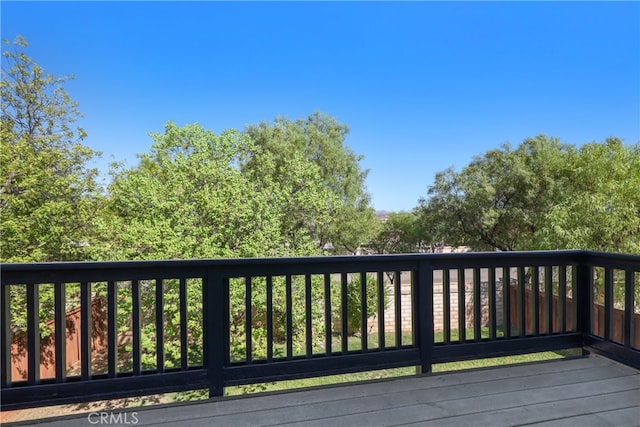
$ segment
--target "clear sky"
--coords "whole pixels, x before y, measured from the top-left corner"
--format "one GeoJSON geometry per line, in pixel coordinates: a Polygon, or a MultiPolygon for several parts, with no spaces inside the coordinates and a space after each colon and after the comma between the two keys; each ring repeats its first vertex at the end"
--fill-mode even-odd
{"type": "Polygon", "coordinates": [[[435,173],[452,165],[460,169],[474,157],[507,141],[515,145],[539,133],[558,137],[566,143],[580,144],[616,135],[628,143],[640,142],[640,2],[392,2],[246,3],[196,2],[1,2],[1,38],[12,40],[20,34],[31,44],[26,52],[50,73],[77,77],[65,87],[85,115],[81,125],[90,133],[84,144],[103,152],[101,168],[114,159],[136,165],[136,153],[148,152],[152,142],[147,133],[160,131],[169,119],[180,125],[197,122],[216,133],[284,116],[291,119],[304,118],[315,111],[325,112],[351,128],[346,143],[354,152],[366,156],[361,165],[370,170],[366,184],[377,210],[411,210],[433,181],[435,173]]]}

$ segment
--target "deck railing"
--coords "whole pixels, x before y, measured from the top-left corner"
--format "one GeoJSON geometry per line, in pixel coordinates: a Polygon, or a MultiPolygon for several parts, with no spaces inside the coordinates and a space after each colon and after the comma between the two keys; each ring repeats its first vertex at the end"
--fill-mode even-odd
{"type": "Polygon", "coordinates": [[[392,255],[298,258],[117,262],[81,262],[2,265],[1,277],[1,400],[2,410],[207,388],[211,396],[219,396],[227,386],[415,365],[426,374],[434,363],[580,347],[640,368],[640,346],[634,330],[639,306],[640,256],[578,251],[392,255]],[[79,366],[69,366],[65,347],[71,326],[79,336],[79,366]],[[21,347],[28,367],[18,378],[13,369],[17,361],[16,346],[21,347]],[[396,332],[385,331],[385,308],[391,300],[396,332]],[[95,351],[96,328],[103,330],[107,345],[99,352],[95,351]],[[67,312],[80,307],[79,325],[69,325],[67,312]],[[361,327],[358,335],[348,337],[354,311],[361,327]],[[40,377],[44,362],[55,364],[55,375],[40,377]],[[411,310],[411,324],[408,329],[401,324],[402,310],[411,310]],[[103,300],[101,317],[94,310],[96,297],[103,300]],[[624,311],[623,322],[614,321],[614,310],[624,311]],[[435,331],[434,315],[443,320],[435,331]],[[409,290],[410,299],[400,297],[409,290]],[[377,331],[369,333],[375,323],[377,331]]]}

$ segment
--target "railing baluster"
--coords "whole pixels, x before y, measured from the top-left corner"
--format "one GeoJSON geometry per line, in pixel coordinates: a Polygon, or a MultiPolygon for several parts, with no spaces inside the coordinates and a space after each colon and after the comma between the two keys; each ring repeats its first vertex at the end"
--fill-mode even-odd
{"type": "Polygon", "coordinates": [[[155,282],[155,301],[156,345],[156,371],[160,373],[164,372],[165,368],[165,355],[164,332],[164,281],[161,279],[156,279],[155,282]]]}
{"type": "Polygon", "coordinates": [[[511,337],[511,286],[510,271],[510,267],[503,267],[502,277],[503,279],[503,323],[504,337],[507,338],[511,337]]]}
{"type": "Polygon", "coordinates": [[[367,310],[368,312],[367,303],[367,278],[365,272],[360,272],[360,281],[361,287],[360,291],[361,295],[361,348],[362,352],[367,353],[368,342],[367,319],[368,321],[367,310]]]}
{"type": "Polygon", "coordinates": [[[133,343],[132,348],[133,352],[132,359],[133,365],[132,367],[134,375],[141,375],[141,312],[140,289],[140,280],[132,280],[132,339],[133,343]]]}
{"type": "Polygon", "coordinates": [[[443,338],[444,344],[450,344],[451,340],[451,336],[450,299],[450,271],[447,267],[447,269],[442,270],[442,294],[443,316],[443,330],[444,336],[443,338]]]}
{"type": "Polygon", "coordinates": [[[188,322],[187,299],[187,293],[186,278],[180,278],[179,290],[180,332],[181,370],[187,370],[189,365],[188,360],[188,322]]]}
{"type": "Polygon", "coordinates": [[[117,302],[116,283],[113,281],[109,281],[107,285],[107,309],[108,315],[107,324],[108,346],[107,353],[108,351],[108,374],[109,378],[115,378],[117,375],[117,336],[118,332],[117,323],[117,302]]]}
{"type": "Polygon", "coordinates": [[[332,355],[332,318],[331,295],[331,278],[330,274],[326,273],[324,275],[324,294],[325,324],[325,352],[327,356],[332,355]]]}
{"type": "Polygon", "coordinates": [[[474,341],[481,341],[482,339],[481,320],[482,322],[481,299],[481,277],[479,268],[474,268],[473,270],[474,308],[474,341]]]}
{"type": "Polygon", "coordinates": [[[313,352],[312,322],[312,294],[311,296],[312,286],[311,275],[306,273],[305,278],[305,314],[306,326],[305,330],[306,334],[306,357],[311,359],[313,352]]]}
{"type": "Polygon", "coordinates": [[[81,282],[80,298],[81,318],[81,374],[82,380],[89,380],[92,374],[92,368],[91,363],[92,355],[91,340],[92,332],[91,328],[92,324],[92,307],[91,282],[81,282]]]}
{"type": "Polygon", "coordinates": [[[54,284],[55,291],[54,303],[55,319],[55,355],[56,377],[56,382],[63,382],[66,378],[66,368],[67,364],[66,359],[66,294],[65,283],[58,282],[54,284]]]}
{"type": "Polygon", "coordinates": [[[458,272],[458,330],[459,342],[462,343],[466,342],[466,323],[465,319],[466,303],[466,293],[465,274],[465,270],[459,267],[458,272]]]}
{"type": "Polygon", "coordinates": [[[497,323],[496,292],[495,271],[495,267],[489,267],[488,270],[488,291],[489,313],[489,336],[490,340],[496,340],[497,323]]]}
{"type": "Polygon", "coordinates": [[[401,291],[401,272],[397,270],[394,274],[395,296],[395,330],[396,348],[399,349],[402,347],[402,305],[401,300],[402,296],[401,291]]]}
{"type": "MultiPolygon", "coordinates": [[[[558,312],[558,319],[559,323],[557,326],[558,332],[565,333],[567,330],[567,290],[566,286],[567,282],[567,270],[566,265],[560,265],[559,268],[559,276],[558,291],[559,295],[558,312]]],[[[573,301],[573,306],[577,305],[576,304],[575,297],[575,292],[574,290],[573,301]]],[[[575,276],[575,273],[572,274],[575,276]]]]}
{"type": "Polygon", "coordinates": [[[384,274],[381,270],[377,272],[378,290],[378,333],[379,349],[384,351],[385,347],[385,295],[384,274]]]}
{"type": "Polygon", "coordinates": [[[2,320],[0,323],[0,344],[1,348],[0,377],[0,384],[2,388],[7,388],[12,381],[11,374],[11,346],[10,344],[12,340],[11,327],[11,287],[8,285],[4,285],[0,284],[1,288],[1,310],[0,315],[2,320]]]}
{"type": "Polygon", "coordinates": [[[273,362],[273,280],[272,276],[267,276],[266,281],[266,311],[267,343],[267,362],[273,362]]]}
{"type": "Polygon", "coordinates": [[[546,334],[551,335],[553,332],[553,268],[551,265],[547,265],[544,270],[545,280],[545,299],[546,329],[546,334]]]}
{"type": "Polygon", "coordinates": [[[613,269],[607,267],[604,274],[605,282],[604,305],[604,338],[608,340],[612,340],[612,333],[613,305],[613,269]]]}
{"type": "MultiPolygon", "coordinates": [[[[624,318],[623,341],[625,347],[630,348],[632,345],[632,337],[634,337],[634,323],[633,319],[634,313],[634,292],[635,272],[632,270],[625,270],[625,303],[624,318]]],[[[640,347],[640,343],[635,343],[635,347],[640,347]]]]}
{"type": "Polygon", "coordinates": [[[540,325],[539,327],[540,320],[539,311],[540,307],[539,300],[540,292],[539,279],[539,266],[532,266],[533,273],[532,282],[532,290],[531,294],[532,298],[531,304],[528,306],[532,307],[532,314],[531,318],[533,323],[532,332],[534,336],[540,336],[540,325]]]}
{"type": "Polygon", "coordinates": [[[526,334],[526,284],[525,267],[518,267],[518,320],[519,336],[523,338],[526,334]]]}
{"type": "Polygon", "coordinates": [[[341,346],[342,354],[347,354],[348,348],[348,341],[347,304],[347,293],[348,289],[347,282],[347,273],[342,273],[341,276],[341,346]]]}
{"type": "MultiPolygon", "coordinates": [[[[582,326],[579,320],[578,311],[582,309],[579,308],[578,301],[576,297],[574,297],[574,301],[571,313],[570,314],[572,321],[573,331],[581,331],[580,327],[582,326]]],[[[576,295],[581,292],[578,288],[578,278],[580,274],[578,265],[573,265],[571,268],[572,273],[571,280],[571,287],[572,295],[576,295]]],[[[591,319],[591,315],[590,311],[585,312],[585,316],[590,316],[587,318],[591,319]]],[[[592,286],[592,276],[588,276],[591,278],[588,286],[592,286]]],[[[591,329],[584,329],[583,332],[589,332],[591,329]]],[[[587,297],[592,301],[592,295],[587,297]]],[[[591,269],[589,274],[593,274],[592,273],[591,269]]]]}
{"type": "Polygon", "coordinates": [[[39,284],[27,284],[27,338],[28,360],[28,385],[34,385],[40,382],[40,373],[41,357],[40,353],[39,306],[39,284]]]}
{"type": "Polygon", "coordinates": [[[293,337],[292,330],[293,332],[292,321],[293,316],[292,309],[292,280],[291,275],[286,275],[286,291],[285,289],[286,296],[286,337],[287,335],[286,350],[287,354],[286,356],[287,360],[291,360],[293,355],[293,337]]]}
{"type": "Polygon", "coordinates": [[[245,279],[245,320],[246,324],[245,329],[245,339],[246,343],[245,348],[245,359],[247,364],[253,363],[252,336],[252,277],[248,275],[245,279]]]}
{"type": "MultiPolygon", "coordinates": [[[[231,314],[230,312],[231,308],[230,289],[230,278],[225,276],[220,277],[214,273],[213,278],[208,278],[208,281],[214,284],[221,282],[222,286],[223,316],[222,328],[223,332],[222,340],[223,342],[223,362],[224,366],[229,366],[231,363],[231,333],[230,318],[231,314]]],[[[203,361],[205,361],[206,351],[204,351],[206,348],[203,344],[203,361]]],[[[204,294],[204,287],[203,290],[203,305],[207,300],[204,294]]],[[[218,290],[216,294],[217,296],[220,292],[218,290]]]]}

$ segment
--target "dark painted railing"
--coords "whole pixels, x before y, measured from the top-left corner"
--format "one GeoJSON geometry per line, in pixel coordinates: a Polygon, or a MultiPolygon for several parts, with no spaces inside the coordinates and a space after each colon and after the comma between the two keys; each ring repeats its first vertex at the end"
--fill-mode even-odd
{"type": "Polygon", "coordinates": [[[380,256],[172,261],[4,264],[1,273],[1,402],[3,410],[42,405],[77,402],[207,388],[211,397],[221,395],[225,386],[415,365],[428,374],[433,363],[579,347],[606,355],[631,366],[640,367],[640,344],[634,337],[634,318],[640,305],[635,293],[640,285],[640,256],[577,251],[390,255],[380,256]],[[65,345],[69,331],[67,311],[80,306],[80,360],[78,366],[67,366],[65,345]],[[11,350],[21,346],[28,360],[26,372],[18,379],[11,369],[17,357],[11,350]],[[105,327],[107,344],[100,360],[94,346],[96,322],[105,327]],[[624,309],[623,332],[614,334],[613,309],[624,309]],[[90,307],[97,297],[105,300],[106,313],[98,320],[90,307]],[[43,351],[43,325],[53,322],[52,345],[43,351]],[[362,326],[359,338],[347,337],[354,311],[362,326]],[[593,329],[595,303],[604,305],[602,327],[593,329]],[[40,368],[43,363],[55,363],[55,376],[41,379],[40,368]],[[410,325],[403,325],[402,312],[411,311],[410,325]],[[393,307],[393,319],[384,318],[387,306],[393,307]],[[390,319],[394,325],[393,332],[384,331],[390,319]],[[513,305],[511,287],[517,288],[513,305]],[[356,292],[356,304],[349,298],[356,292]],[[526,298],[528,292],[539,297],[526,298]]]}

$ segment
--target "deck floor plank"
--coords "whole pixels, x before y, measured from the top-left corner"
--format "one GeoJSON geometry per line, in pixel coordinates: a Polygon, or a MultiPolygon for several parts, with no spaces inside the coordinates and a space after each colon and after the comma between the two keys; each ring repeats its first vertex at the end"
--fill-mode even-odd
{"type": "MultiPolygon", "coordinates": [[[[314,389],[221,399],[194,403],[165,405],[153,408],[127,409],[137,413],[137,425],[154,426],[180,425],[187,426],[221,425],[238,426],[288,426],[298,425],[313,426],[454,425],[492,426],[511,425],[591,425],[640,426],[640,372],[601,357],[592,356],[583,358],[483,369],[318,388],[314,389]]],[[[43,421],[42,427],[87,425],[87,416],[43,421]]]]}

